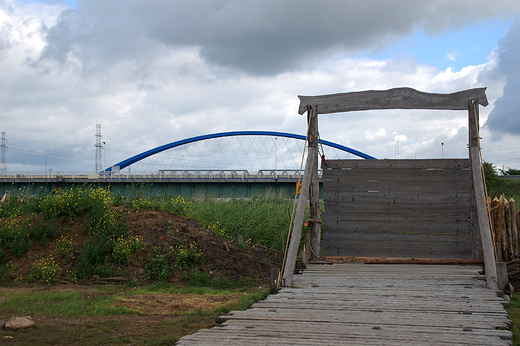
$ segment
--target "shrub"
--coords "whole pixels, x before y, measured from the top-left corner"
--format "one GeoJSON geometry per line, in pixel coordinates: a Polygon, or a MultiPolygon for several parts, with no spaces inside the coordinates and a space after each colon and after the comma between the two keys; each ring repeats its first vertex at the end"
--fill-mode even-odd
{"type": "Polygon", "coordinates": [[[172,272],[171,272],[173,268],[169,261],[168,257],[165,255],[158,254],[150,257],[145,267],[146,275],[146,279],[156,279],[162,281],[164,281],[168,279],[172,276],[172,272]]]}
{"type": "Polygon", "coordinates": [[[197,248],[195,243],[188,244],[184,242],[171,249],[175,256],[175,260],[174,269],[186,269],[190,267],[192,268],[204,263],[203,255],[201,250],[197,248]]]}
{"type": "Polygon", "coordinates": [[[58,264],[50,254],[49,258],[41,257],[43,258],[36,259],[33,263],[31,267],[31,272],[36,278],[40,279],[50,285],[59,278],[59,262],[58,264]]]}
{"type": "Polygon", "coordinates": [[[30,232],[30,236],[34,239],[39,241],[41,246],[47,246],[49,242],[57,238],[61,231],[61,230],[58,224],[51,225],[45,222],[43,218],[40,218],[31,228],[30,232]]]}
{"type": "Polygon", "coordinates": [[[65,257],[70,257],[74,254],[73,242],[72,238],[64,235],[58,239],[57,244],[57,249],[58,253],[65,257]]]}
{"type": "Polygon", "coordinates": [[[78,262],[75,273],[79,279],[84,279],[91,278],[96,272],[96,266],[100,263],[104,262],[106,256],[111,253],[112,249],[112,244],[109,240],[105,239],[101,239],[96,242],[93,240],[89,240],[84,243],[81,253],[79,257],[78,262]]]}

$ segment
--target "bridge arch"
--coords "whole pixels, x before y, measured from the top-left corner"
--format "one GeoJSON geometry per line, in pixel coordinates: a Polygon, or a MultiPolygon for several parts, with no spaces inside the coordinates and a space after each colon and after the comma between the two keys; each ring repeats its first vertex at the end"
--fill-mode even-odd
{"type": "MultiPolygon", "coordinates": [[[[264,136],[283,137],[302,140],[306,140],[306,136],[291,133],[267,131],[234,131],[230,132],[225,132],[203,135],[189,138],[177,141],[154,148],[131,157],[116,164],[106,169],[105,172],[111,172],[113,167],[119,167],[119,169],[123,169],[133,164],[151,156],[159,153],[163,151],[187,144],[205,140],[224,137],[239,136],[264,136]]],[[[320,140],[322,144],[340,150],[344,151],[365,159],[376,159],[376,158],[356,150],[336,143],[324,140],[320,140]]]]}

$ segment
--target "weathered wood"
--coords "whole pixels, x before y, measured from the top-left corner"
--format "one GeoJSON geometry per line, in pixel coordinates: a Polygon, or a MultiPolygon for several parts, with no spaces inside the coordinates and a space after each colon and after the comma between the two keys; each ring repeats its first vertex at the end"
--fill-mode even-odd
{"type": "Polygon", "coordinates": [[[492,214],[491,226],[493,230],[492,235],[494,236],[493,241],[494,247],[496,254],[496,258],[498,262],[503,262],[503,254],[501,244],[500,218],[499,204],[499,200],[496,196],[491,203],[491,216],[492,214]]]}
{"type": "Polygon", "coordinates": [[[514,253],[514,249],[513,236],[511,224],[510,211],[509,201],[506,199],[504,199],[504,218],[505,228],[507,240],[507,245],[508,261],[511,261],[516,259],[514,253]]]}
{"type": "Polygon", "coordinates": [[[472,251],[470,195],[471,183],[468,159],[451,160],[399,160],[331,160],[323,174],[323,178],[325,210],[322,216],[322,251],[325,256],[385,256],[420,257],[429,256],[437,258],[474,258],[472,251]],[[432,251],[440,251],[435,256],[432,251]]]}
{"type": "Polygon", "coordinates": [[[510,262],[508,251],[508,240],[506,227],[505,216],[505,208],[506,210],[504,195],[501,195],[499,199],[498,209],[499,215],[499,224],[500,240],[502,256],[504,262],[510,262]]]}
{"type": "Polygon", "coordinates": [[[514,254],[515,260],[520,258],[520,245],[519,238],[517,221],[516,202],[514,198],[510,198],[509,203],[510,207],[511,223],[511,228],[513,240],[514,254]]]}
{"type": "Polygon", "coordinates": [[[468,103],[469,137],[469,156],[472,173],[473,187],[475,194],[475,202],[477,209],[478,224],[482,242],[484,262],[488,288],[493,289],[497,289],[498,285],[495,262],[495,258],[493,244],[486,205],[486,198],[484,190],[482,167],[480,160],[479,124],[478,101],[471,101],[468,103]]]}
{"type": "Polygon", "coordinates": [[[270,290],[271,294],[277,292],[280,287],[279,278],[280,269],[278,268],[271,268],[270,285],[270,290]]]}
{"type": "Polygon", "coordinates": [[[470,234],[443,233],[439,234],[433,233],[392,232],[388,231],[382,232],[364,232],[360,233],[354,232],[342,232],[338,229],[336,232],[332,231],[328,231],[322,240],[327,241],[357,241],[373,243],[379,242],[400,243],[413,243],[417,242],[432,243],[465,243],[468,247],[471,247],[471,238],[470,234]]]}
{"type": "Polygon", "coordinates": [[[356,256],[379,257],[404,257],[427,258],[452,258],[471,259],[471,246],[467,243],[443,243],[401,242],[378,242],[370,243],[363,241],[354,242],[322,240],[322,252],[323,256],[356,256]]]}
{"type": "Polygon", "coordinates": [[[283,271],[284,286],[291,286],[296,263],[298,251],[300,243],[302,230],[309,191],[312,174],[311,173],[317,159],[317,151],[318,135],[317,122],[313,122],[312,118],[317,117],[316,108],[309,107],[308,118],[309,116],[308,143],[308,153],[298,205],[296,210],[291,238],[287,253],[283,271]]]}
{"type": "Polygon", "coordinates": [[[478,99],[481,105],[487,106],[488,102],[485,93],[486,88],[481,88],[471,89],[449,94],[442,94],[421,92],[411,88],[395,88],[382,91],[378,90],[374,90],[316,96],[297,96],[300,100],[299,110],[299,114],[306,112],[308,106],[313,105],[317,105],[319,110],[319,114],[367,110],[390,109],[421,109],[444,110],[467,110],[467,106],[468,100],[478,99]]]}
{"type": "MultiPolygon", "coordinates": [[[[309,203],[310,205],[310,218],[316,220],[320,220],[321,217],[320,212],[320,194],[318,170],[318,160],[316,160],[311,172],[311,187],[309,203]]],[[[321,224],[317,222],[311,222],[309,230],[310,236],[310,255],[311,260],[317,260],[320,255],[321,243],[321,224]]],[[[318,117],[312,120],[318,121],[318,117]]],[[[317,129],[317,123],[316,126],[317,129]]]]}
{"type": "Polygon", "coordinates": [[[296,288],[283,288],[278,294],[269,296],[246,311],[233,311],[223,317],[224,323],[218,327],[203,330],[180,339],[178,345],[264,345],[271,344],[298,345],[500,345],[512,345],[512,331],[496,329],[506,329],[511,325],[501,299],[492,291],[480,286],[480,281],[476,279],[478,267],[433,265],[379,265],[347,264],[326,266],[311,265],[302,275],[295,276],[294,281],[296,288]]]}
{"type": "Polygon", "coordinates": [[[388,169],[399,169],[405,171],[409,169],[416,170],[420,167],[422,169],[443,169],[466,170],[470,169],[469,159],[436,159],[422,160],[408,159],[404,159],[394,160],[390,159],[374,160],[337,160],[327,159],[327,168],[324,170],[332,170],[336,168],[341,168],[347,170],[352,169],[358,170],[367,168],[388,169]]]}

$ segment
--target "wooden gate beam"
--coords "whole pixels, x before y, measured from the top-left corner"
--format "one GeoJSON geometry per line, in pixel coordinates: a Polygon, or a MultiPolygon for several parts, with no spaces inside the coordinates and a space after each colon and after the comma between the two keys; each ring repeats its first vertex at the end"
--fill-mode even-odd
{"type": "Polygon", "coordinates": [[[468,104],[468,100],[478,99],[481,105],[487,106],[488,102],[485,93],[486,88],[479,88],[471,89],[449,94],[438,94],[421,92],[411,88],[396,88],[383,91],[375,90],[314,96],[298,96],[300,100],[299,110],[299,114],[303,114],[309,105],[317,105],[319,110],[319,114],[355,111],[387,109],[419,109],[442,110],[467,110],[468,104]]]}
{"type": "Polygon", "coordinates": [[[300,195],[294,220],[290,243],[288,249],[282,276],[284,281],[284,285],[288,287],[292,285],[294,272],[296,264],[298,250],[300,245],[302,229],[304,221],[306,207],[311,183],[312,171],[313,169],[317,169],[317,159],[318,131],[316,106],[313,107],[309,106],[308,111],[309,122],[308,133],[308,141],[309,145],[308,152],[300,195]]]}
{"type": "Polygon", "coordinates": [[[493,241],[491,234],[490,223],[487,211],[481,160],[480,159],[479,122],[479,111],[478,100],[470,100],[467,105],[468,109],[469,154],[474,197],[473,196],[477,211],[478,226],[480,233],[483,251],[487,288],[498,290],[498,280],[493,241]]]}

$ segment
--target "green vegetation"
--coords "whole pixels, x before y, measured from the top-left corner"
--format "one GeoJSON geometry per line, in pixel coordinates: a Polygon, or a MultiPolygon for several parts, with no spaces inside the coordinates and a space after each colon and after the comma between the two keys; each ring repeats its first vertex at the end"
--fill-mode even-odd
{"type": "MultiPolygon", "coordinates": [[[[212,327],[216,317],[232,310],[245,309],[268,294],[268,289],[251,279],[214,275],[213,268],[231,268],[230,259],[224,259],[218,265],[209,260],[199,246],[199,234],[236,239],[240,234],[253,245],[257,243],[282,249],[282,235],[286,238],[292,202],[276,197],[260,197],[248,200],[215,201],[209,198],[186,199],[181,197],[147,198],[139,185],[130,197],[113,196],[107,188],[80,186],[69,190],[58,189],[47,195],[29,196],[19,191],[11,191],[6,200],[0,207],[0,286],[0,319],[5,320],[13,316],[33,316],[37,326],[14,332],[0,329],[0,339],[20,345],[76,344],[95,345],[131,344],[144,345],[173,345],[181,337],[202,328],[212,327]],[[165,213],[147,212],[152,210],[166,212],[176,216],[169,218],[156,229],[147,229],[146,240],[135,234],[129,220],[138,221],[135,213],[144,213],[148,216],[159,214],[164,217],[165,213]],[[111,282],[107,278],[117,279],[126,276],[126,281],[119,285],[75,285],[70,283],[111,282]],[[138,281],[124,271],[129,268],[141,268],[142,273],[138,281]],[[195,225],[183,217],[195,218],[207,231],[195,225]],[[50,290],[42,290],[40,285],[32,289],[32,282],[42,282],[50,290]],[[198,235],[190,233],[192,229],[197,229],[198,235]],[[154,280],[142,283],[141,278],[154,280]],[[21,276],[21,266],[27,269],[21,276]]],[[[250,250],[248,245],[239,247],[234,247],[237,254],[250,250]]]]}
{"type": "Polygon", "coordinates": [[[516,202],[517,211],[520,209],[520,179],[508,179],[507,176],[510,175],[517,175],[518,170],[512,169],[510,168],[506,171],[500,170],[503,176],[501,178],[498,172],[491,163],[486,162],[484,165],[484,170],[488,195],[492,198],[499,197],[502,193],[507,199],[514,198],[516,202]]]}
{"type": "MultiPolygon", "coordinates": [[[[50,285],[57,280],[87,280],[95,276],[100,277],[123,275],[124,269],[134,258],[146,256],[142,262],[148,279],[168,280],[172,270],[190,271],[183,275],[187,282],[198,285],[211,285],[230,288],[229,283],[210,277],[202,270],[205,262],[204,255],[195,243],[182,239],[167,244],[161,240],[161,245],[155,247],[153,252],[144,253],[144,244],[142,238],[129,236],[125,208],[130,208],[137,213],[149,210],[157,210],[194,219],[212,233],[223,238],[236,240],[240,234],[249,244],[259,244],[281,251],[286,240],[294,201],[275,196],[260,196],[250,199],[237,199],[221,201],[206,197],[187,199],[181,197],[145,198],[146,186],[136,186],[130,197],[114,196],[108,189],[84,185],[66,190],[57,189],[48,195],[29,196],[20,192],[12,191],[0,208],[0,283],[8,281],[12,276],[13,269],[3,262],[12,256],[22,258],[33,246],[40,246],[44,255],[40,254],[35,258],[28,278],[17,277],[17,280],[40,280],[50,285]],[[84,222],[85,238],[80,243],[71,238],[66,229],[68,224],[72,225],[80,219],[84,222]]],[[[173,223],[169,221],[164,225],[165,229],[173,228],[173,223]]]]}
{"type": "Polygon", "coordinates": [[[510,308],[506,309],[508,313],[509,318],[513,323],[511,330],[514,335],[513,346],[520,346],[520,292],[515,292],[511,294],[511,303],[510,308]]]}
{"type": "Polygon", "coordinates": [[[186,288],[168,285],[141,286],[137,287],[128,286],[103,286],[89,289],[73,291],[51,291],[0,289],[0,315],[24,316],[29,315],[35,319],[37,325],[31,328],[17,331],[0,330],[0,338],[7,344],[11,342],[18,345],[44,345],[67,344],[96,345],[134,344],[139,345],[173,345],[180,337],[194,332],[201,328],[209,328],[215,325],[215,318],[232,310],[244,310],[267,295],[267,289],[250,288],[239,290],[219,290],[204,288],[186,288]],[[177,299],[182,302],[185,298],[191,302],[193,309],[178,311],[167,306],[168,300],[177,299]],[[220,303],[204,305],[206,301],[220,303]]]}

